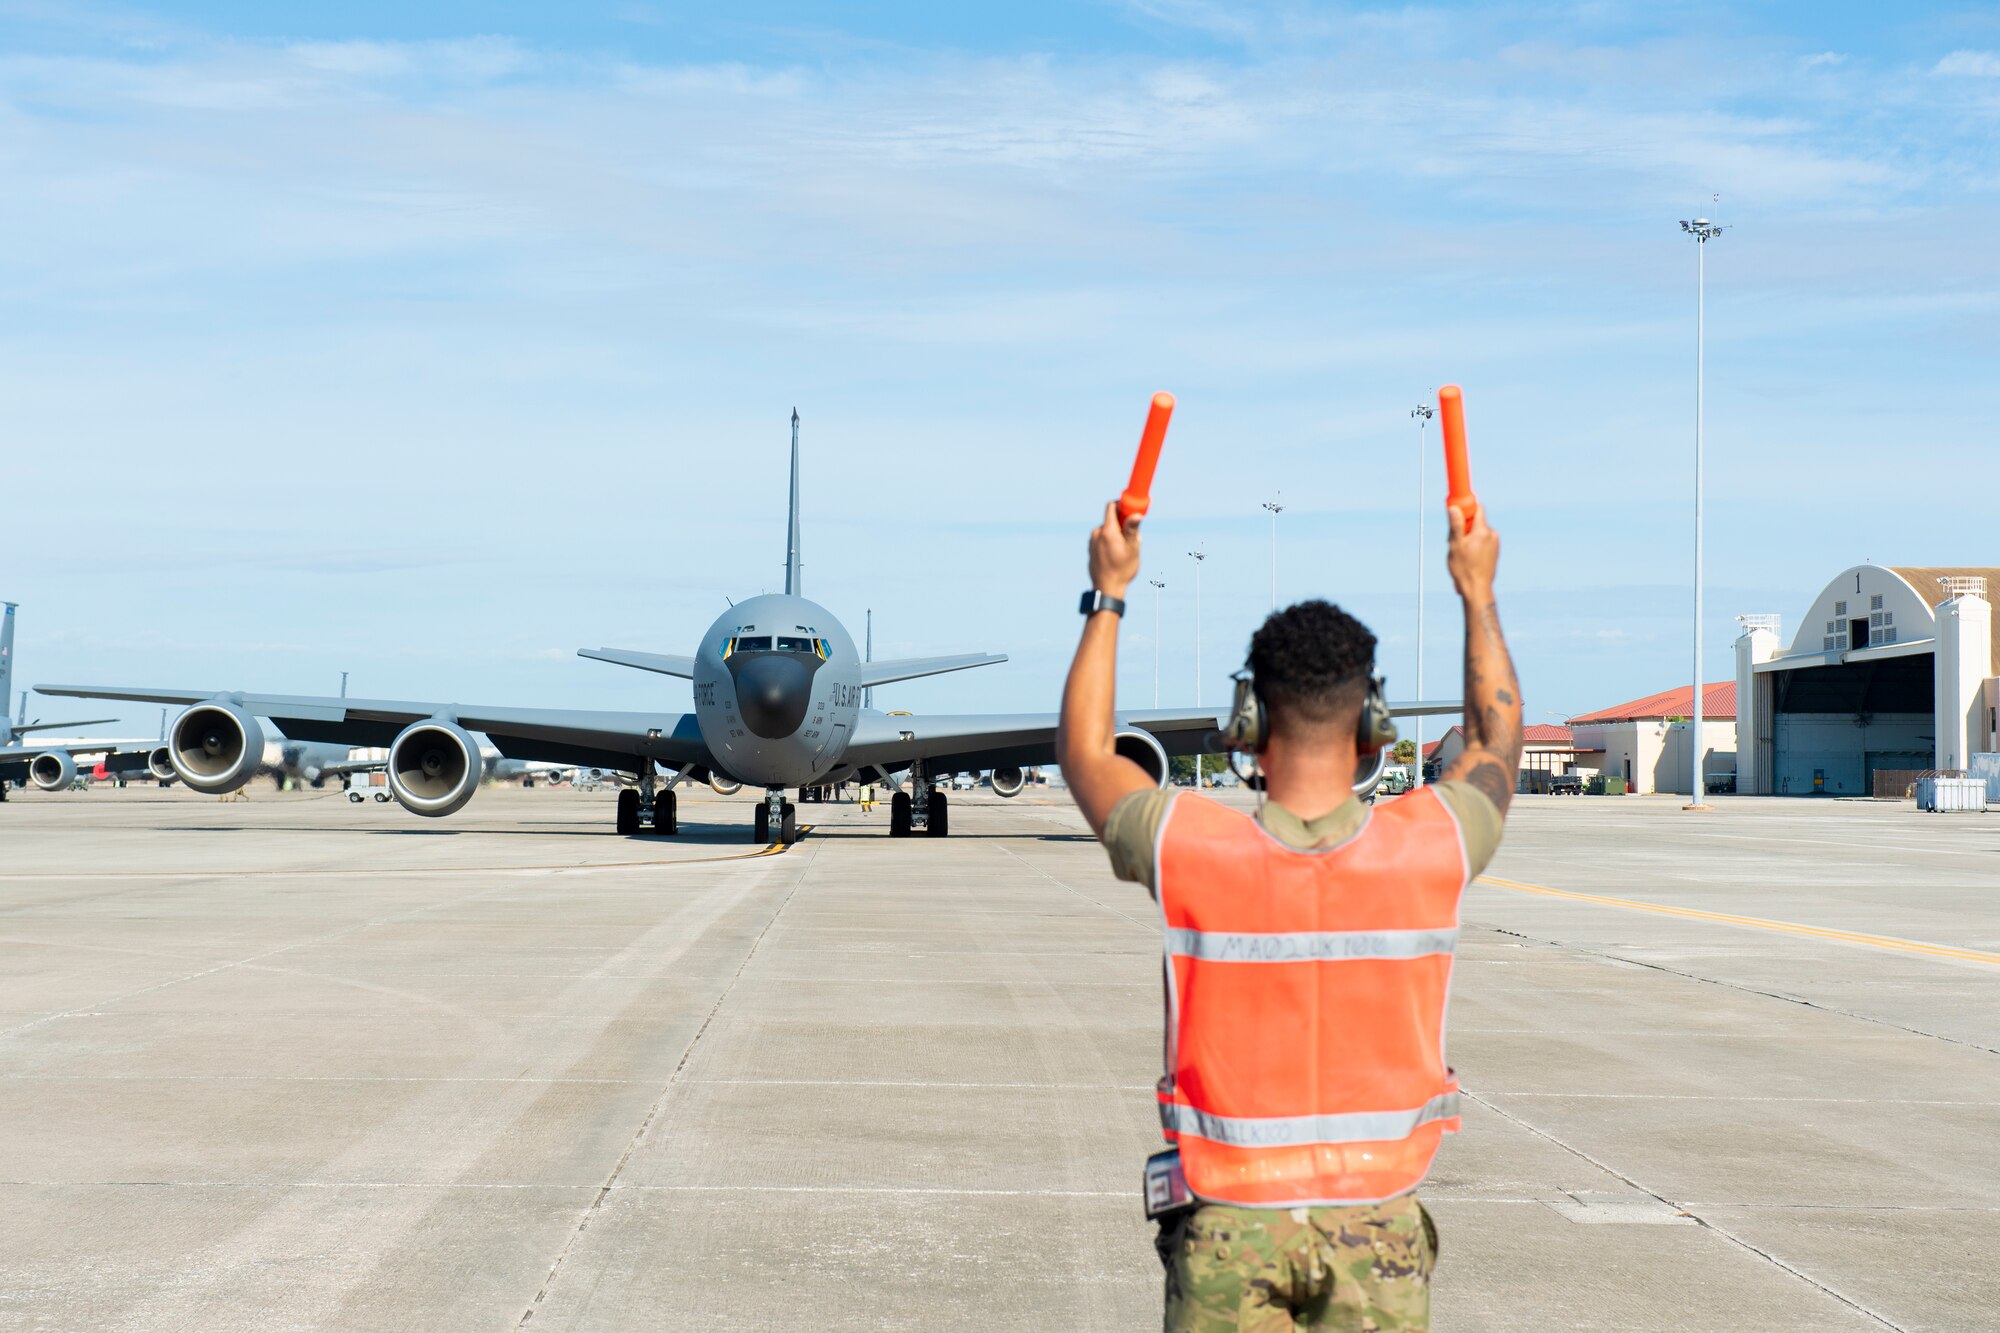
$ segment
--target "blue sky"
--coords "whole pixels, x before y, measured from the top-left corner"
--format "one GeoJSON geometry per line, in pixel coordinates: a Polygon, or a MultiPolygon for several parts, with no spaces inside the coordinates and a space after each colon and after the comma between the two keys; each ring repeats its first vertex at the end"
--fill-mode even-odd
{"type": "MultiPolygon", "coordinates": [[[[807,587],[856,631],[873,606],[879,654],[1007,650],[1009,666],[883,692],[910,709],[1051,708],[1073,638],[1084,526],[1120,484],[1150,391],[1181,396],[1148,530],[1149,571],[1161,575],[1162,696],[1185,702],[1195,689],[1192,547],[1202,544],[1203,698],[1215,704],[1270,593],[1266,499],[1282,487],[1280,594],[1333,596],[1377,628],[1393,695],[1414,689],[1416,437],[1407,412],[1441,381],[1465,384],[1477,482],[1507,543],[1501,600],[1537,722],[1668,687],[1688,675],[1694,253],[1675,220],[1707,211],[1732,226],[1709,252],[1709,676],[1727,676],[1736,613],[1779,611],[1787,636],[1823,582],[1849,563],[1994,564],[1991,383],[2000,339],[2000,17],[1991,7],[1818,5],[1260,6],[1142,0],[1070,5],[421,4],[110,6],[0,2],[0,425],[10,537],[0,596],[22,602],[21,677],[330,692],[485,701],[684,708],[684,686],[572,658],[580,645],[685,650],[726,602],[781,579],[786,418],[805,418],[807,587]]],[[[1457,618],[1432,522],[1426,686],[1453,693],[1457,618]]],[[[1142,601],[1126,628],[1125,699],[1151,703],[1155,621],[1142,601]]]]}

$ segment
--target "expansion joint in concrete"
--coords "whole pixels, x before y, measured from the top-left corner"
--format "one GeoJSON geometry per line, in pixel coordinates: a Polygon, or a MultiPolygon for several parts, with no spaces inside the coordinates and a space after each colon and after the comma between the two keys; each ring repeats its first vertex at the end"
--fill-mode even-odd
{"type": "Polygon", "coordinates": [[[2000,1055],[2000,1049],[1949,1035],[1912,1027],[1885,1019],[1822,1003],[1797,995],[1750,986],[1702,975],[1648,960],[1634,958],[1569,942],[1542,938],[1500,927],[1482,927],[1497,933],[1548,947],[1561,949],[1618,965],[1644,969],[1702,984],[1800,1006],[1822,1013],[1990,1054],[2000,1055]]]}
{"type": "Polygon", "coordinates": [[[526,1328],[552,1290],[568,1257],[591,1224],[658,1118],[694,1053],[771,930],[798,891],[815,858],[809,855],[796,877],[761,928],[684,1049],[682,1055],[603,1182],[551,1266],[537,1292],[515,1327],[526,1328]]]}
{"type": "Polygon", "coordinates": [[[1741,1249],[1760,1258],[1803,1282],[1828,1297],[1887,1328],[1902,1333],[1909,1332],[1882,1315],[1820,1281],[1770,1252],[1745,1240],[1702,1214],[1693,1211],[1695,1205],[1670,1199],[1647,1187],[1631,1176],[1537,1125],[1509,1112],[1488,1099],[1468,1091],[1462,1094],[1501,1118],[1557,1147],[1618,1180],[1632,1189],[1693,1220],[1700,1226],[1741,1249]]]}

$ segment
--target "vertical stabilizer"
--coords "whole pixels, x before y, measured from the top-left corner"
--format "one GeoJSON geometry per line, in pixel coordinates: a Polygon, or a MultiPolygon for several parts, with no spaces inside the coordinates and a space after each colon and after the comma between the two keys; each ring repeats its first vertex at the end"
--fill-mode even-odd
{"type": "MultiPolygon", "coordinates": [[[[16,603],[0,603],[4,610],[0,615],[0,721],[4,721],[5,704],[13,697],[12,683],[16,603]]],[[[18,721],[25,725],[25,695],[22,704],[22,715],[18,721]]],[[[8,735],[13,734],[9,728],[8,735]]]]}
{"type": "Polygon", "coordinates": [[[791,419],[792,430],[788,524],[788,545],[785,570],[785,593],[794,596],[802,596],[800,533],[799,415],[795,407],[791,419]]]}

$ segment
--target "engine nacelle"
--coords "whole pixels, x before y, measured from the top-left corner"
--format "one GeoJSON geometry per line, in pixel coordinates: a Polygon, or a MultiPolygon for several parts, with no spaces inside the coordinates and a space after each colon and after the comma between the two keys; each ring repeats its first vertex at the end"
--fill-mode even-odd
{"type": "Polygon", "coordinates": [[[187,708],[171,725],[166,748],[171,769],[191,790],[212,795],[226,794],[242,787],[258,771],[264,757],[265,736],[257,720],[235,703],[213,700],[187,708]]]}
{"type": "Polygon", "coordinates": [[[742,788],[742,783],[726,780],[712,774],[708,780],[708,784],[718,795],[729,796],[738,793],[742,788]]]}
{"type": "Polygon", "coordinates": [[[1136,729],[1120,730],[1114,734],[1114,749],[1116,753],[1138,764],[1157,785],[1163,787],[1167,784],[1169,771],[1168,756],[1159,741],[1148,732],[1136,729]]]}
{"type": "Polygon", "coordinates": [[[476,792],[484,772],[484,757],[472,736],[454,723],[432,719],[407,726],[390,745],[386,760],[388,784],[395,799],[414,814],[439,818],[461,809],[476,792]]]}
{"type": "Polygon", "coordinates": [[[152,750],[148,755],[147,768],[151,776],[158,782],[162,784],[168,783],[176,777],[176,773],[172,765],[170,749],[166,746],[161,746],[152,750]]]}
{"type": "Polygon", "coordinates": [[[1024,788],[1026,780],[1025,771],[1019,767],[994,768],[990,775],[991,788],[996,795],[1005,798],[1011,798],[1018,795],[1024,788]]]}
{"type": "Polygon", "coordinates": [[[39,789],[50,792],[68,789],[78,775],[72,755],[62,751],[49,751],[37,755],[29,764],[29,777],[39,789]]]}

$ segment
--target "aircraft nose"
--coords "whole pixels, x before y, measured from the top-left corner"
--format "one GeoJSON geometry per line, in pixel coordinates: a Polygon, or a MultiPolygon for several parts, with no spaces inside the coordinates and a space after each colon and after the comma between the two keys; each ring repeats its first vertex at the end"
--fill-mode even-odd
{"type": "Polygon", "coordinates": [[[734,672],[734,681],[739,713],[745,724],[755,735],[767,739],[781,739],[793,735],[805,719],[810,703],[811,674],[802,662],[787,656],[772,655],[749,658],[734,672]]]}

